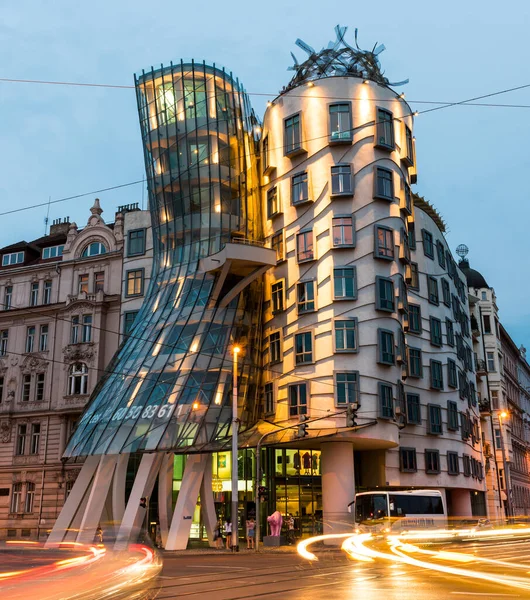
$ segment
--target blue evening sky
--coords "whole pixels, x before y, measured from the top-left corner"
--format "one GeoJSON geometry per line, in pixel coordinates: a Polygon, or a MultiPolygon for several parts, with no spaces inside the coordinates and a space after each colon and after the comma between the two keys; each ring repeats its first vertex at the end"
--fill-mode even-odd
{"type": "MultiPolygon", "coordinates": [[[[334,37],[334,25],[349,25],[349,40],[358,26],[360,46],[370,49],[377,40],[388,48],[380,57],[389,80],[411,79],[403,89],[413,109],[427,108],[414,100],[457,101],[530,83],[528,67],[528,28],[530,4],[527,0],[446,0],[442,2],[363,2],[328,0],[269,0],[260,3],[237,0],[188,2],[164,0],[92,0],[86,3],[69,0],[20,0],[3,4],[0,26],[0,77],[132,85],[134,72],[184,58],[206,59],[225,66],[240,78],[248,91],[275,95],[289,79],[290,50],[302,59],[304,54],[293,44],[298,36],[318,50],[334,37]]],[[[525,250],[530,238],[528,186],[524,182],[529,175],[530,108],[464,107],[449,108],[417,117],[415,130],[419,173],[415,191],[427,197],[440,211],[448,224],[450,247],[465,243],[470,247],[469,261],[496,290],[501,319],[517,344],[530,345],[530,287],[525,250]]],[[[1,150],[0,212],[141,179],[144,169],[134,90],[0,83],[1,150]]],[[[0,246],[43,235],[45,207],[1,217],[0,246]]],[[[142,185],[99,194],[106,219],[113,220],[116,206],[143,200],[142,185]]],[[[94,195],[52,206],[49,219],[66,216],[84,225],[94,195]]],[[[530,88],[484,100],[497,103],[530,105],[530,88]]],[[[251,96],[256,112],[261,116],[268,96],[251,96]]]]}

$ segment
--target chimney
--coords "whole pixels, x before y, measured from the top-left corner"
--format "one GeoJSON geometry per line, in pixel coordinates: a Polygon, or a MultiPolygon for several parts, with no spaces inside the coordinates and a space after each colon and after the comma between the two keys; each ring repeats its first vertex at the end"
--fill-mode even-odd
{"type": "Polygon", "coordinates": [[[70,224],[69,217],[54,219],[50,227],[50,236],[62,234],[66,235],[68,232],[70,224]]]}

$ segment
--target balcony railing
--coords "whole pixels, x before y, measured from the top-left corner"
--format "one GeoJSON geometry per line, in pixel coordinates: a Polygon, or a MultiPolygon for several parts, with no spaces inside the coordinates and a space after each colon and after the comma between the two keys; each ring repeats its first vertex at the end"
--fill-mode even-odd
{"type": "Polygon", "coordinates": [[[476,359],[475,362],[475,369],[477,373],[485,373],[487,372],[486,365],[485,361],[482,359],[476,359]]]}

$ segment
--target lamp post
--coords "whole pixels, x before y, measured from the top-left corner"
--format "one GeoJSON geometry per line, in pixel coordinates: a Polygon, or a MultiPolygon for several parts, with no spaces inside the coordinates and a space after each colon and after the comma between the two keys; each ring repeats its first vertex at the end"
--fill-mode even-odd
{"type": "Polygon", "coordinates": [[[510,519],[512,516],[512,509],[511,496],[509,487],[508,482],[508,473],[506,457],[506,453],[504,439],[503,429],[502,424],[502,420],[508,417],[508,413],[503,410],[498,413],[500,435],[501,441],[501,448],[503,464],[504,476],[504,485],[506,497],[506,507],[507,517],[510,519]]]}
{"type": "Polygon", "coordinates": [[[233,383],[232,406],[232,454],[231,469],[232,481],[231,485],[232,493],[232,506],[231,511],[232,533],[232,551],[239,552],[238,539],[238,447],[238,397],[237,378],[238,374],[237,369],[238,361],[237,361],[241,348],[236,345],[233,348],[234,361],[233,359],[233,383]]]}

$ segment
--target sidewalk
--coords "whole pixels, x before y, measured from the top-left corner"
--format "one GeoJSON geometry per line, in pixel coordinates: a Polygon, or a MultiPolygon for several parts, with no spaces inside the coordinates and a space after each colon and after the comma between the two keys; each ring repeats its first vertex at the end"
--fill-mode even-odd
{"type": "MultiPolygon", "coordinates": [[[[258,553],[253,549],[247,549],[245,545],[240,545],[238,554],[230,550],[213,548],[203,545],[193,545],[185,550],[171,550],[159,549],[160,555],[170,557],[196,555],[225,556],[245,556],[260,555],[283,554],[297,554],[297,543],[302,540],[298,540],[296,544],[277,547],[266,547],[262,544],[260,544],[258,553]]],[[[335,552],[340,551],[340,546],[326,546],[320,542],[311,547],[318,552],[335,552]]]]}

